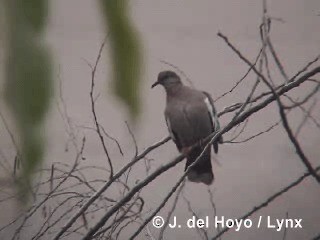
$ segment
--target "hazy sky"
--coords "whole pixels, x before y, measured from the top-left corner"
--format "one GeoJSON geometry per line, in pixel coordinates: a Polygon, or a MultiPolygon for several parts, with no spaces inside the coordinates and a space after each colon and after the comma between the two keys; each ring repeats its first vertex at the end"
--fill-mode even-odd
{"type": "MultiPolygon", "coordinates": [[[[163,115],[165,97],[163,89],[150,89],[151,84],[155,81],[159,71],[172,68],[160,62],[164,60],[177,66],[184,71],[198,89],[205,89],[215,98],[228,91],[248,69],[217,35],[219,30],[223,33],[252,61],[257,54],[260,44],[258,28],[262,17],[262,1],[242,0],[219,0],[213,1],[171,0],[153,1],[131,0],[130,7],[132,17],[143,43],[145,61],[142,87],[143,111],[140,122],[134,131],[140,150],[168,135],[163,115]]],[[[218,156],[214,156],[221,164],[213,163],[215,181],[211,187],[219,216],[234,218],[239,217],[303,174],[306,170],[292,147],[284,130],[280,125],[276,129],[248,143],[222,145],[218,156]]],[[[58,76],[58,65],[63,86],[63,92],[70,116],[77,126],[92,126],[89,97],[90,71],[85,61],[94,62],[105,33],[97,2],[85,0],[52,0],[47,39],[54,53],[56,64],[56,76],[58,76]]],[[[269,15],[274,19],[271,38],[288,75],[291,76],[320,53],[320,0],[268,0],[269,15]]],[[[320,187],[312,178],[304,182],[250,218],[256,222],[259,216],[270,216],[274,218],[285,218],[287,211],[291,218],[303,218],[303,230],[288,230],[287,239],[309,239],[319,232],[320,220],[320,187]]],[[[125,124],[128,117],[126,110],[112,95],[108,84],[110,60],[104,56],[98,71],[96,89],[101,95],[97,102],[99,116],[108,133],[117,138],[127,153],[126,157],[120,157],[115,146],[110,144],[110,149],[116,170],[128,162],[133,153],[134,148],[125,124]]],[[[184,164],[180,164],[161,176],[141,193],[146,198],[146,209],[155,208],[183,172],[184,164]]],[[[67,138],[61,119],[54,104],[48,120],[48,134],[50,136],[47,162],[65,159],[64,145],[67,138]]],[[[199,215],[213,217],[206,186],[199,184],[187,183],[184,193],[190,200],[194,209],[199,215]]],[[[307,155],[314,165],[320,165],[319,154],[320,131],[308,122],[299,139],[307,155]]],[[[244,138],[263,130],[280,119],[275,104],[251,117],[244,138]]],[[[283,234],[271,229],[259,228],[237,232],[231,231],[224,235],[223,239],[282,239],[283,234]]],[[[254,82],[255,77],[252,73],[237,90],[216,103],[218,111],[236,102],[244,101],[254,82]]],[[[91,132],[80,129],[81,134],[87,134],[89,141],[85,154],[93,165],[105,165],[104,153],[91,132]]],[[[151,154],[153,169],[166,163],[178,154],[173,142],[170,142],[151,154]]],[[[167,239],[197,239],[194,230],[167,230],[167,239]]],[[[182,220],[190,217],[183,200],[174,214],[182,220]]],[[[289,115],[292,126],[297,126],[304,116],[297,110],[297,114],[289,115]]],[[[315,117],[320,117],[319,103],[314,112],[315,117]]],[[[221,121],[222,125],[226,124],[229,117],[223,117],[221,121]]],[[[309,88],[303,88],[295,94],[303,94],[309,88]]],[[[275,77],[279,75],[273,65],[272,71],[275,77]]],[[[208,230],[212,237],[216,229],[212,228],[208,230]]],[[[0,144],[7,144],[7,140],[0,138],[0,144]]],[[[0,223],[7,221],[1,213],[0,223]]],[[[223,138],[230,139],[232,131],[223,138]]],[[[135,170],[138,177],[140,170],[138,166],[135,170]]],[[[167,208],[159,214],[166,215],[167,208]]],[[[152,229],[157,237],[157,229],[152,229]]],[[[277,83],[284,80],[277,78],[277,83]]]]}

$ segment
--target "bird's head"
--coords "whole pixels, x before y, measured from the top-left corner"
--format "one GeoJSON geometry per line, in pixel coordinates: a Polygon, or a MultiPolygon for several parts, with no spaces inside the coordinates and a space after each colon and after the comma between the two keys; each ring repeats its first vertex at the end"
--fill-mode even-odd
{"type": "Polygon", "coordinates": [[[173,87],[175,87],[181,85],[182,85],[182,83],[179,76],[174,72],[172,71],[163,71],[158,74],[158,78],[156,82],[152,85],[152,88],[160,84],[161,85],[167,90],[173,87]]]}

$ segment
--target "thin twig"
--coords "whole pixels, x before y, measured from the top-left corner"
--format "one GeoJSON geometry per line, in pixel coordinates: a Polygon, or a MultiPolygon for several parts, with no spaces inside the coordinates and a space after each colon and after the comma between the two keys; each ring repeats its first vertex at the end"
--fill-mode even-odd
{"type": "Polygon", "coordinates": [[[75,222],[89,207],[93,202],[99,198],[102,194],[104,192],[108,189],[110,185],[132,166],[144,157],[150,152],[165,143],[170,140],[170,137],[166,137],[166,138],[157,143],[152,145],[149,147],[139,155],[132,160],[132,161],[125,166],[117,173],[113,176],[113,178],[103,185],[98,191],[94,193],[86,203],[76,212],[74,216],[69,219],[69,220],[64,226],[55,236],[53,239],[56,240],[60,238],[75,222]]]}
{"type": "Polygon", "coordinates": [[[280,115],[281,116],[283,125],[287,133],[290,140],[293,144],[296,149],[296,151],[300,158],[312,175],[318,182],[320,185],[320,177],[314,170],[310,162],[305,155],[302,150],[297,140],[294,136],[290,128],[283,108],[282,104],[280,100],[279,93],[275,91],[271,85],[261,73],[253,66],[251,62],[242,55],[238,49],[236,49],[224,35],[220,33],[217,33],[219,37],[223,38],[228,45],[239,57],[241,59],[247,64],[250,66],[252,66],[253,70],[269,88],[273,93],[273,95],[278,104],[280,115]]]}
{"type": "MultiPolygon", "coordinates": [[[[267,199],[257,206],[256,206],[251,210],[247,213],[242,216],[243,217],[238,218],[238,220],[242,219],[246,219],[252,215],[256,212],[267,206],[276,199],[282,195],[287,192],[294,187],[298,185],[306,178],[312,175],[309,173],[310,172],[306,173],[282,189],[269,197],[267,199]]],[[[232,228],[224,228],[224,229],[212,238],[211,240],[215,240],[222,236],[222,235],[227,232],[232,228]]],[[[314,169],[318,172],[320,170],[320,166],[319,166],[314,169]]]]}
{"type": "Polygon", "coordinates": [[[104,138],[101,132],[100,128],[100,124],[99,124],[95,108],[94,90],[95,82],[95,76],[98,65],[101,58],[102,52],[108,36],[106,36],[100,47],[95,63],[92,69],[91,76],[91,87],[90,91],[91,109],[93,115],[94,121],[94,122],[98,136],[102,145],[104,151],[107,157],[107,159],[110,169],[110,173],[109,178],[110,180],[113,176],[113,167],[110,156],[105,143],[104,138]]]}

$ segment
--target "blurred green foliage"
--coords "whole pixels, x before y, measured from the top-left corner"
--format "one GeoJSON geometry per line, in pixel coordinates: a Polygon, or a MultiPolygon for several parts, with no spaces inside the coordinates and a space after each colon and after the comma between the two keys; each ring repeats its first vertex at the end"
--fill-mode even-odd
{"type": "Polygon", "coordinates": [[[50,54],[42,39],[42,35],[47,18],[48,12],[48,0],[8,0],[5,2],[8,26],[6,72],[5,91],[7,104],[10,108],[16,121],[18,132],[20,153],[20,158],[22,162],[22,170],[20,178],[17,181],[22,200],[26,200],[26,198],[31,181],[32,174],[43,158],[43,136],[42,123],[48,110],[51,94],[53,87],[51,70],[52,66],[50,54]]]}
{"type": "Polygon", "coordinates": [[[114,82],[112,81],[114,92],[129,108],[132,117],[134,118],[139,114],[140,100],[139,87],[141,79],[140,77],[142,64],[141,48],[139,44],[137,32],[135,30],[132,26],[131,22],[128,17],[128,4],[126,0],[119,0],[115,1],[109,0],[100,0],[103,12],[105,17],[106,25],[110,34],[109,36],[112,52],[114,82]]]}
{"type": "MultiPolygon", "coordinates": [[[[44,134],[43,123],[50,104],[50,100],[53,91],[52,68],[52,61],[50,52],[44,41],[43,36],[48,15],[48,0],[5,0],[4,5],[6,9],[7,35],[7,50],[5,87],[6,101],[13,114],[17,125],[19,141],[19,158],[22,162],[22,170],[18,181],[18,187],[22,200],[26,201],[28,194],[28,190],[32,180],[32,174],[43,159],[45,138],[44,134]]],[[[127,0],[101,0],[101,5],[110,36],[114,74],[113,87],[115,94],[127,104],[133,119],[139,114],[139,87],[141,67],[141,56],[138,38],[127,15],[127,0]]]]}

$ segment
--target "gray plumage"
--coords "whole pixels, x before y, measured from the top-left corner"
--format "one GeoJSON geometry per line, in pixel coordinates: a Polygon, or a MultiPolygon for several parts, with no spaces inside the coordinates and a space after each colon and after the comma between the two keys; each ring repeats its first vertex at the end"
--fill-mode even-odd
{"type": "MultiPolygon", "coordinates": [[[[165,88],[166,92],[166,102],[165,117],[169,132],[179,151],[183,153],[187,153],[187,161],[185,169],[196,160],[201,153],[205,145],[200,142],[213,132],[219,130],[219,124],[211,96],[208,93],[196,90],[183,85],[178,75],[171,71],[164,71],[159,73],[157,82],[152,85],[153,87],[159,84],[165,88]],[[196,143],[198,145],[191,151],[189,151],[196,143]]],[[[191,169],[188,174],[188,180],[195,182],[201,182],[208,185],[212,183],[214,178],[211,162],[211,150],[209,147],[199,161],[191,169]]],[[[218,151],[218,142],[222,143],[222,137],[212,144],[216,154],[218,151]]]]}

